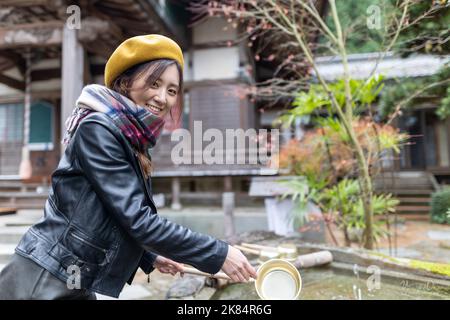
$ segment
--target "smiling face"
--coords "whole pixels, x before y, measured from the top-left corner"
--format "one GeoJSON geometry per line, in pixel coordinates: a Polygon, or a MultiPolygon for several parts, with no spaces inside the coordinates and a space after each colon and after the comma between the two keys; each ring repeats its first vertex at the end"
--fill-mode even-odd
{"type": "Polygon", "coordinates": [[[132,83],[129,93],[129,98],[134,102],[150,111],[152,113],[160,117],[164,117],[176,103],[179,97],[180,85],[180,75],[176,65],[172,64],[164,70],[158,79],[151,79],[154,77],[143,76],[137,77],[132,83]],[[148,83],[149,80],[154,83],[148,83]]]}

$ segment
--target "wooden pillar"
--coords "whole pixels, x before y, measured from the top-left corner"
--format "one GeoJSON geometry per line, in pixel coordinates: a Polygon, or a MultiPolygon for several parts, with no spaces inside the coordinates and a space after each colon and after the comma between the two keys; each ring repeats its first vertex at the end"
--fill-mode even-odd
{"type": "Polygon", "coordinates": [[[172,185],[172,200],[171,209],[176,210],[181,210],[182,207],[180,201],[180,181],[178,177],[173,177],[171,181],[172,185]]]}
{"type": "Polygon", "coordinates": [[[225,176],[224,179],[224,191],[227,192],[231,192],[232,190],[232,180],[231,176],[225,176]]]}
{"type": "MultiPolygon", "coordinates": [[[[450,119],[448,116],[444,121],[445,131],[446,129],[445,143],[448,145],[450,141],[450,119]]],[[[450,160],[450,148],[447,148],[447,156],[450,160]]],[[[450,164],[446,167],[449,168],[450,168],[450,164]]]]}
{"type": "Polygon", "coordinates": [[[419,111],[420,113],[420,118],[419,116],[420,121],[420,125],[422,137],[419,137],[419,139],[422,139],[421,150],[420,155],[422,158],[422,169],[425,170],[427,169],[427,158],[426,156],[428,151],[426,145],[427,147],[427,139],[429,134],[427,133],[426,126],[426,113],[423,109],[419,111]]]}
{"type": "Polygon", "coordinates": [[[222,195],[222,205],[224,213],[224,218],[225,236],[227,240],[228,241],[232,243],[234,242],[236,236],[235,229],[234,217],[233,213],[235,204],[235,196],[234,192],[224,192],[222,195]]]}
{"type": "Polygon", "coordinates": [[[25,89],[24,112],[24,137],[22,151],[22,155],[21,162],[19,168],[19,174],[22,180],[26,180],[32,177],[32,168],[30,159],[29,142],[30,124],[31,102],[31,53],[29,47],[25,54],[26,65],[25,76],[25,89]]]}
{"type": "MultiPolygon", "coordinates": [[[[63,30],[62,53],[62,95],[61,108],[61,139],[63,139],[66,128],[65,123],[66,119],[70,116],[75,106],[75,102],[82,91],[84,79],[84,51],[82,46],[77,39],[77,30],[68,28],[66,24],[63,30]]],[[[62,146],[61,154],[64,152],[64,146],[62,146]]]]}

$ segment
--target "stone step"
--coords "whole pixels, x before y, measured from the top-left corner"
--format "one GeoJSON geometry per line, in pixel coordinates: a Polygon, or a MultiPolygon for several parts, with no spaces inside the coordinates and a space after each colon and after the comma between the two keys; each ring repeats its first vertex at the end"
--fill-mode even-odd
{"type": "Polygon", "coordinates": [[[47,186],[46,184],[40,183],[25,183],[18,181],[13,181],[1,180],[0,178],[0,188],[14,188],[19,189],[23,187],[33,189],[31,188],[36,188],[41,186],[47,186]]]}
{"type": "Polygon", "coordinates": [[[42,210],[19,210],[16,214],[12,215],[0,216],[0,227],[8,227],[23,226],[27,226],[31,225],[35,223],[42,218],[44,214],[42,210]]]}
{"type": "Polygon", "coordinates": [[[374,190],[378,192],[388,192],[390,193],[397,192],[405,190],[409,192],[409,191],[413,190],[422,191],[429,191],[434,192],[434,188],[425,186],[405,185],[400,185],[390,186],[388,185],[383,187],[374,185],[374,190]]]}
{"type": "Polygon", "coordinates": [[[9,202],[3,201],[5,202],[0,201],[0,207],[4,207],[13,205],[18,209],[43,209],[45,205],[45,200],[32,199],[31,201],[26,200],[24,201],[9,202]]]}
{"type": "Polygon", "coordinates": [[[29,228],[28,224],[27,226],[2,227],[0,227],[0,244],[17,244],[29,228]]]}
{"type": "Polygon", "coordinates": [[[421,176],[413,177],[415,176],[405,177],[400,177],[395,175],[393,176],[389,175],[379,176],[378,175],[372,179],[375,181],[383,181],[387,182],[392,181],[416,181],[419,183],[429,184],[431,182],[430,181],[429,177],[425,176],[421,176]]]}
{"type": "Polygon", "coordinates": [[[18,214],[4,216],[0,216],[0,245],[5,245],[16,246],[19,242],[22,237],[28,230],[30,226],[34,224],[42,218],[43,214],[42,210],[21,210],[16,213],[18,214]]]}
{"type": "Polygon", "coordinates": [[[416,206],[418,205],[406,206],[401,205],[396,207],[396,211],[399,213],[404,212],[413,212],[411,213],[417,212],[426,213],[430,212],[431,208],[430,206],[416,206]]]}
{"type": "Polygon", "coordinates": [[[9,215],[18,213],[17,212],[17,208],[13,207],[0,207],[0,216],[5,215],[9,215]]]}
{"type": "Polygon", "coordinates": [[[0,244],[0,264],[7,264],[11,258],[15,251],[15,249],[17,245],[15,244],[0,244]]]}
{"type": "Polygon", "coordinates": [[[429,197],[398,197],[401,203],[424,203],[429,204],[431,200],[431,198],[429,197]]]}
{"type": "Polygon", "coordinates": [[[400,213],[396,216],[400,217],[405,220],[410,221],[425,221],[429,222],[430,219],[428,214],[424,213],[400,213]]]}
{"type": "Polygon", "coordinates": [[[38,209],[43,208],[48,197],[48,191],[44,191],[42,192],[0,192],[0,208],[13,207],[19,209],[38,209]]]}
{"type": "Polygon", "coordinates": [[[29,191],[27,192],[1,192],[0,194],[0,198],[47,198],[48,196],[48,191],[40,192],[35,192],[29,191]]]}
{"type": "Polygon", "coordinates": [[[406,179],[410,178],[414,179],[418,179],[422,178],[423,179],[428,178],[427,173],[423,171],[397,171],[393,172],[389,171],[385,171],[377,175],[377,178],[386,177],[386,178],[391,177],[393,177],[397,179],[406,179]]]}
{"type": "Polygon", "coordinates": [[[388,192],[393,194],[394,196],[399,197],[403,195],[409,195],[426,196],[430,196],[434,191],[435,190],[427,189],[397,189],[395,190],[385,190],[388,192]]]}

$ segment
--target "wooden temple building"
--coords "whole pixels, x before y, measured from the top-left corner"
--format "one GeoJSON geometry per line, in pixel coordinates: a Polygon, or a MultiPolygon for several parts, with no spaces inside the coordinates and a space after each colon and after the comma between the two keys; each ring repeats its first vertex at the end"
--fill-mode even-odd
{"type": "MultiPolygon", "coordinates": [[[[212,18],[190,27],[190,12],[178,1],[134,0],[0,0],[0,205],[11,203],[17,206],[29,207],[35,202],[42,206],[46,189],[35,188],[50,183],[51,175],[64,151],[60,141],[65,130],[64,122],[73,110],[76,100],[84,85],[94,83],[103,84],[104,66],[110,54],[122,41],[132,36],[155,33],[163,34],[172,38],[182,46],[186,63],[184,73],[184,109],[179,127],[192,130],[195,121],[202,121],[203,131],[209,128],[228,129],[270,128],[277,111],[260,113],[253,102],[245,95],[240,97],[236,94],[243,85],[255,82],[257,73],[270,75],[270,62],[257,67],[249,47],[237,41],[237,29],[226,28],[227,20],[219,18],[212,18]],[[31,174],[25,178],[18,173],[25,157],[31,164],[31,174]]],[[[179,208],[182,202],[220,202],[223,191],[236,191],[236,202],[252,200],[248,197],[249,183],[252,177],[263,174],[260,165],[212,165],[200,164],[185,166],[175,166],[170,160],[170,153],[174,143],[169,136],[175,125],[169,121],[154,153],[155,173],[152,181],[154,192],[166,195],[173,208],[179,208]]]]}
{"type": "MultiPolygon", "coordinates": [[[[237,95],[245,85],[270,79],[280,61],[255,61],[253,49],[238,40],[238,29],[230,27],[225,18],[210,18],[192,25],[192,15],[185,6],[186,1],[150,0],[0,0],[0,206],[42,207],[46,197],[45,188],[38,188],[49,184],[52,172],[56,167],[63,151],[60,141],[65,128],[64,123],[75,106],[75,102],[84,85],[92,83],[103,84],[104,66],[110,54],[123,40],[136,35],[159,33],[173,38],[183,49],[185,61],[184,80],[184,105],[181,122],[177,125],[169,121],[153,153],[155,168],[152,182],[154,194],[163,194],[174,210],[183,204],[204,203],[220,203],[223,191],[235,191],[237,203],[258,204],[260,200],[248,196],[251,178],[269,173],[262,171],[260,165],[211,165],[205,164],[175,165],[170,158],[175,142],[171,141],[171,133],[177,126],[193,132],[195,121],[202,121],[203,132],[213,127],[223,132],[227,129],[270,129],[281,108],[274,107],[261,112],[265,102],[251,100],[247,95],[237,95]],[[25,178],[19,174],[24,159],[30,159],[31,173],[25,178]]],[[[406,146],[401,156],[390,168],[391,188],[396,195],[403,195],[405,211],[427,211],[430,194],[438,188],[437,181],[450,180],[449,120],[441,121],[434,116],[432,102],[425,102],[405,116],[400,125],[415,137],[416,143],[406,146]]],[[[382,66],[395,77],[419,77],[427,75],[444,62],[427,58],[412,58],[408,60],[388,56],[382,66]]],[[[339,76],[342,68],[336,59],[324,57],[318,62],[327,79],[331,81],[339,76]]],[[[354,55],[349,59],[355,75],[362,75],[372,61],[370,55],[354,55]]],[[[296,122],[295,127],[282,132],[281,141],[302,135],[301,122],[296,122]]]]}

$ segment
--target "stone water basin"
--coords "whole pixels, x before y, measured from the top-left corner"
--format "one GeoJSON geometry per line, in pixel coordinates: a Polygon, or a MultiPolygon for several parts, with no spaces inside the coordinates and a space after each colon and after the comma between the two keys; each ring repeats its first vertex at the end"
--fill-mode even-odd
{"type": "MultiPolygon", "coordinates": [[[[327,265],[299,270],[302,278],[302,290],[298,300],[415,300],[450,300],[450,264],[444,259],[445,263],[437,263],[418,260],[398,258],[374,251],[344,247],[336,247],[323,244],[308,243],[296,238],[280,237],[270,233],[255,232],[241,235],[241,242],[277,247],[281,243],[295,243],[300,255],[324,250],[332,252],[333,262],[327,265]]],[[[253,283],[245,284],[232,284],[217,290],[210,299],[231,300],[252,300],[259,299],[253,283]]],[[[256,255],[248,258],[257,259],[256,255]]]]}
{"type": "MultiPolygon", "coordinates": [[[[403,300],[450,300],[450,286],[443,285],[432,280],[428,281],[425,278],[420,281],[408,279],[401,276],[395,277],[390,276],[388,277],[380,276],[379,289],[375,286],[371,286],[372,280],[368,285],[367,280],[374,274],[369,274],[362,272],[355,273],[351,270],[329,267],[323,267],[300,270],[303,282],[303,287],[300,295],[299,300],[403,300]],[[372,290],[368,289],[370,285],[372,290]]],[[[217,300],[255,300],[259,299],[252,282],[245,284],[231,284],[224,288],[216,291],[210,299],[217,300]]]]}

